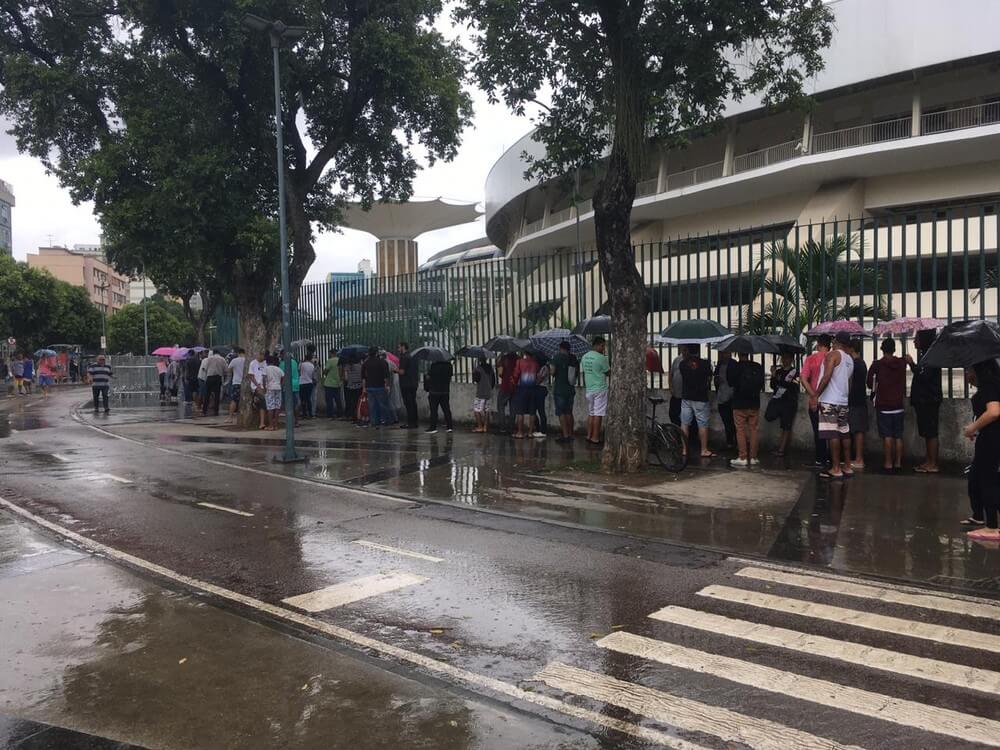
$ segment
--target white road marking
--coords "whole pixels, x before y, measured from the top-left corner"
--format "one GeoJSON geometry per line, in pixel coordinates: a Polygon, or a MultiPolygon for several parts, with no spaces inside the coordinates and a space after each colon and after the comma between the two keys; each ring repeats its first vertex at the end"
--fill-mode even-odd
{"type": "Polygon", "coordinates": [[[135,444],[147,449],[155,450],[189,459],[197,460],[213,465],[242,471],[284,481],[289,481],[314,486],[320,486],[340,492],[359,494],[369,499],[375,498],[407,505],[411,507],[416,507],[417,503],[405,499],[358,490],[353,488],[305,478],[281,474],[218,460],[197,454],[150,444],[140,440],[117,434],[85,421],[75,412],[72,417],[75,421],[83,426],[112,438],[135,444]]]}
{"type": "Polygon", "coordinates": [[[558,690],[583,696],[628,710],[634,713],[685,731],[705,733],[719,738],[728,743],[736,743],[760,750],[842,750],[851,747],[764,719],[735,712],[725,708],[714,706],[560,663],[550,663],[534,678],[558,690]]]}
{"type": "Polygon", "coordinates": [[[125,478],[115,475],[108,473],[99,473],[90,475],[90,478],[97,479],[107,479],[112,480],[119,483],[127,484],[131,484],[132,482],[125,478]]]}
{"type": "MultiPolygon", "coordinates": [[[[808,573],[810,577],[821,578],[826,580],[860,584],[877,588],[920,595],[928,595],[928,589],[895,582],[886,582],[843,575],[818,569],[809,569],[808,573]]],[[[786,565],[774,562],[737,557],[728,557],[726,561],[761,569],[781,571],[794,574],[803,574],[803,568],[786,565]]],[[[940,598],[987,605],[991,607],[997,607],[996,600],[949,591],[934,591],[934,595],[940,598]]]]}
{"type": "Polygon", "coordinates": [[[327,610],[364,599],[410,586],[424,583],[429,579],[425,577],[397,571],[384,574],[378,574],[355,579],[306,593],[283,599],[282,603],[313,613],[327,610]]]}
{"type": "Polygon", "coordinates": [[[390,546],[366,540],[355,540],[351,543],[369,548],[401,555],[430,562],[437,563],[444,562],[444,558],[441,558],[390,546]]]}
{"type": "Polygon", "coordinates": [[[255,514],[246,512],[207,502],[198,502],[197,505],[212,509],[226,512],[246,517],[251,517],[255,514]]]}
{"type": "Polygon", "coordinates": [[[702,746],[673,737],[661,732],[566,703],[491,677],[472,672],[436,659],[384,642],[291,610],[206,582],[198,580],[91,539],[30,512],[1,496],[0,504],[13,512],[90,550],[127,565],[138,568],[191,589],[196,589],[278,619],[293,623],[359,648],[375,652],[387,658],[403,662],[439,676],[452,679],[474,689],[489,691],[513,700],[530,704],[674,750],[705,750],[702,746]]]}
{"type": "Polygon", "coordinates": [[[930,732],[1000,748],[1000,722],[980,717],[822,680],[732,658],[704,652],[624,632],[615,632],[595,642],[601,647],[727,680],[769,692],[930,732]]]}
{"type": "Polygon", "coordinates": [[[697,592],[701,596],[792,614],[835,622],[842,625],[848,625],[952,645],[995,652],[1000,650],[1000,636],[986,633],[887,616],[780,596],[717,585],[711,585],[697,592]]]}
{"type": "Polygon", "coordinates": [[[1000,694],[1000,672],[976,668],[834,639],[698,611],[676,606],[668,606],[648,616],[654,619],[717,634],[773,646],[945,684],[961,688],[980,691],[992,694],[1000,694]]]}
{"type": "Polygon", "coordinates": [[[995,620],[1000,618],[1000,605],[981,602],[972,602],[926,593],[921,594],[909,593],[863,583],[835,580],[809,575],[790,573],[756,567],[749,567],[736,572],[737,576],[774,583],[860,598],[872,599],[885,602],[995,620]]]}
{"type": "Polygon", "coordinates": [[[70,462],[71,459],[61,454],[53,453],[52,456],[58,460],[62,462],[70,462]]]}

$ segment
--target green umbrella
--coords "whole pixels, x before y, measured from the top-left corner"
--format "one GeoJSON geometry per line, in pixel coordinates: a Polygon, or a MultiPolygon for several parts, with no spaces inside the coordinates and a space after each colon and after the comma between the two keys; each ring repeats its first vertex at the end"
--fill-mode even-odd
{"type": "Polygon", "coordinates": [[[731,331],[714,321],[701,319],[690,319],[675,322],[663,330],[660,335],[659,341],[668,345],[706,344],[717,343],[733,335],[731,331]]]}

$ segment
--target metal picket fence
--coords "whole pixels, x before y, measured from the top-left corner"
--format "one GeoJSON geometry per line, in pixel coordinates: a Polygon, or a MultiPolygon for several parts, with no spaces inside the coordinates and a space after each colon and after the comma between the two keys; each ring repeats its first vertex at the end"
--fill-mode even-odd
{"type": "MultiPolygon", "coordinates": [[[[649,306],[647,329],[652,344],[654,335],[677,319],[712,318],[736,332],[786,333],[797,335],[822,320],[848,317],[869,328],[878,321],[901,316],[935,317],[948,321],[971,318],[999,319],[1000,295],[997,286],[1000,202],[995,198],[974,203],[893,211],[876,216],[809,223],[740,228],[634,246],[636,265],[645,282],[649,306]]],[[[322,360],[329,349],[355,344],[374,345],[394,350],[399,341],[442,346],[454,351],[465,344],[478,345],[498,334],[523,336],[552,327],[571,327],[586,318],[610,311],[595,252],[569,247],[545,256],[490,259],[403,275],[303,285],[292,321],[292,339],[313,341],[322,360]]],[[[960,373],[953,373],[946,386],[949,395],[965,395],[960,373]]],[[[472,362],[456,361],[457,379],[469,379],[472,362]]],[[[867,360],[877,357],[878,337],[865,340],[867,360]]],[[[655,346],[666,364],[674,354],[670,347],[655,346]]],[[[665,376],[650,374],[650,386],[662,387],[665,376]]],[[[220,319],[233,318],[232,311],[223,310],[220,319]]]]}

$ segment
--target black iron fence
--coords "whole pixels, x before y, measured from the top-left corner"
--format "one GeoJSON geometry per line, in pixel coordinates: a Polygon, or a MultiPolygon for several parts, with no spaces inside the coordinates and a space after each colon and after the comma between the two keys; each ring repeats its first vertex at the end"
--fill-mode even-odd
{"type": "MultiPolygon", "coordinates": [[[[780,332],[798,335],[821,321],[848,317],[869,328],[879,321],[902,316],[934,317],[947,321],[969,318],[998,318],[1000,295],[997,285],[1000,226],[997,221],[998,199],[963,205],[895,211],[865,218],[747,228],[635,245],[636,264],[646,284],[649,306],[647,333],[666,364],[674,355],[670,347],[656,345],[654,335],[674,321],[689,318],[711,318],[737,332],[780,332]]],[[[587,317],[610,311],[595,252],[564,247],[548,255],[487,260],[392,277],[342,280],[304,285],[292,320],[293,339],[313,341],[322,360],[329,349],[355,344],[373,345],[395,350],[398,341],[456,349],[467,344],[480,344],[498,334],[523,336],[552,327],[570,328],[587,317]]],[[[945,383],[950,395],[966,392],[959,373],[945,383]]],[[[868,361],[876,356],[879,339],[875,336],[865,342],[868,361]]],[[[229,313],[222,311],[218,330],[236,330],[229,313]]],[[[471,362],[459,360],[455,365],[459,379],[469,376],[471,362]]],[[[651,386],[661,387],[664,376],[651,374],[651,386]]]]}

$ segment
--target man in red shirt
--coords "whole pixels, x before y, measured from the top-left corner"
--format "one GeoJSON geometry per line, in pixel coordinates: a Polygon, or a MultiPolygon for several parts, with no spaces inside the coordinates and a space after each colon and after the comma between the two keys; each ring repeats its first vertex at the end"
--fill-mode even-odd
{"type": "Polygon", "coordinates": [[[516,389],[517,379],[516,369],[518,361],[517,355],[513,353],[506,353],[497,364],[497,375],[499,384],[497,396],[497,411],[501,434],[513,432],[514,424],[513,398],[516,389]]]}
{"type": "Polygon", "coordinates": [[[831,348],[832,340],[829,335],[823,334],[818,337],[816,351],[805,358],[801,372],[801,382],[808,395],[808,411],[814,437],[815,463],[818,468],[825,468],[829,460],[829,454],[827,441],[819,437],[818,411],[818,397],[817,388],[819,384],[822,365],[827,354],[831,348]]]}
{"type": "Polygon", "coordinates": [[[901,469],[903,445],[904,405],[907,366],[905,360],[895,355],[896,343],[892,338],[883,340],[881,347],[884,356],[873,364],[868,372],[867,384],[874,392],[878,431],[883,440],[884,454],[883,468],[887,471],[897,471],[901,469]]]}

